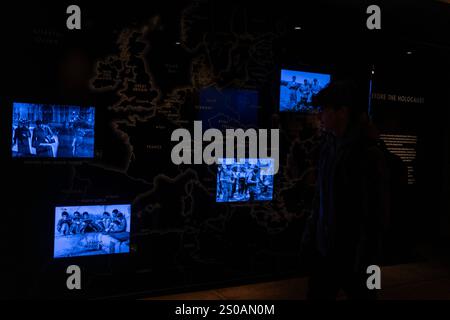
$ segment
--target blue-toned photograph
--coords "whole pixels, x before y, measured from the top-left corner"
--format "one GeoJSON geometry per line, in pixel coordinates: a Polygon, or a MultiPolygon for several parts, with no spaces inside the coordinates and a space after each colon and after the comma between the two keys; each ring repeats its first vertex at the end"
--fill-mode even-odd
{"type": "Polygon", "coordinates": [[[273,198],[274,168],[274,160],[269,158],[265,159],[242,159],[239,161],[229,158],[225,158],[218,161],[217,183],[216,202],[240,202],[263,201],[269,201],[273,198]]]}
{"type": "Polygon", "coordinates": [[[94,158],[94,147],[95,107],[89,107],[20,103],[15,102],[13,106],[12,133],[12,156],[18,158],[94,158]]]}
{"type": "Polygon", "coordinates": [[[329,74],[314,73],[282,69],[281,71],[280,92],[280,112],[311,112],[313,109],[311,104],[313,96],[317,94],[324,87],[329,84],[331,77],[329,74]]]}
{"type": "Polygon", "coordinates": [[[129,253],[130,249],[130,229],[131,205],[97,205],[95,206],[82,206],[60,207],[55,207],[54,252],[54,258],[60,258],[71,257],[129,253]]]}

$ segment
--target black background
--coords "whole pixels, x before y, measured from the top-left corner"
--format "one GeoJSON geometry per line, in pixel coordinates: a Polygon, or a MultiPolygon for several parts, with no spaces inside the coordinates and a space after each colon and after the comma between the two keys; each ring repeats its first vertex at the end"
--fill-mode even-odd
{"type": "MultiPolygon", "coordinates": [[[[65,26],[67,4],[62,2],[13,2],[2,12],[1,129],[3,202],[5,213],[3,239],[5,296],[46,297],[86,297],[178,291],[301,274],[302,261],[298,261],[298,250],[305,215],[309,213],[313,175],[299,182],[268,205],[218,205],[199,185],[214,189],[213,169],[206,166],[177,167],[170,163],[170,147],[156,158],[137,148],[141,145],[168,141],[170,133],[180,125],[161,113],[136,128],[127,128],[137,158],[130,163],[130,151],[120,128],[115,128],[110,124],[127,118],[126,113],[112,112],[107,108],[115,101],[113,95],[91,91],[89,85],[97,61],[117,52],[116,39],[120,30],[152,24],[151,17],[158,17],[158,26],[146,39],[150,46],[145,58],[161,97],[156,101],[153,89],[144,95],[158,105],[168,100],[170,92],[181,86],[189,85],[191,80],[189,62],[194,56],[192,44],[206,39],[212,60],[208,61],[216,88],[244,88],[258,91],[261,105],[258,116],[259,128],[271,127],[272,115],[277,113],[279,69],[283,67],[331,71],[335,78],[351,77],[367,84],[371,68],[375,67],[374,91],[384,91],[425,97],[425,105],[403,107],[404,118],[399,129],[419,134],[417,184],[413,187],[403,212],[411,246],[435,241],[442,244],[449,231],[446,196],[447,184],[449,49],[448,35],[450,7],[444,3],[425,1],[377,1],[382,9],[382,30],[367,30],[365,9],[373,2],[342,1],[337,4],[329,1],[293,2],[190,1],[164,2],[78,2],[82,10],[82,31],[68,31],[65,26]],[[10,154],[11,102],[16,100],[76,104],[91,104],[97,106],[96,159],[89,162],[58,162],[52,163],[12,160],[10,154]],[[132,252],[128,255],[52,260],[54,205],[82,202],[87,204],[132,201],[132,252]],[[275,34],[270,44],[271,59],[264,77],[247,78],[245,71],[251,69],[253,39],[266,34],[275,34]],[[76,263],[84,270],[82,293],[70,293],[65,287],[65,267],[76,263]],[[180,23],[184,10],[191,6],[201,9],[199,21],[189,33],[189,42],[176,45],[182,38],[180,23]],[[196,204],[188,216],[181,215],[183,195],[187,184],[192,190],[196,204]],[[161,204],[163,209],[145,216],[145,203],[161,204]],[[222,52],[238,39],[241,47],[235,48],[232,59],[222,52]],[[213,217],[225,217],[219,231],[207,222],[213,217]],[[76,77],[67,76],[67,67],[77,62],[76,77]],[[175,74],[168,72],[166,65],[177,65],[175,74]],[[254,37],[249,40],[241,37],[246,31],[254,37]],[[183,245],[196,243],[195,252],[183,245]],[[236,64],[221,73],[230,61],[236,64]],[[286,217],[283,207],[295,218],[286,217]],[[156,192],[145,195],[157,185],[156,192]],[[268,232],[280,228],[282,232],[268,232]]],[[[286,143],[292,147],[297,136],[302,143],[315,133],[307,117],[280,114],[280,120],[288,135],[286,143]]],[[[180,109],[189,128],[196,114],[198,91],[194,90],[180,109]]],[[[301,170],[309,169],[315,160],[315,149],[306,142],[297,160],[311,163],[294,164],[301,170]]],[[[423,258],[399,253],[399,260],[423,258]]],[[[382,117],[389,117],[389,110],[384,110],[382,117]]]]}

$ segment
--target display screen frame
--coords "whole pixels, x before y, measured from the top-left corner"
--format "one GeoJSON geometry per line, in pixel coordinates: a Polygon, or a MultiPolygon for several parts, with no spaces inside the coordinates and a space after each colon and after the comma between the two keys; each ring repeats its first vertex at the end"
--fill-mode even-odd
{"type": "Polygon", "coordinates": [[[312,95],[316,94],[333,80],[332,73],[326,70],[320,69],[313,69],[306,67],[300,67],[284,66],[279,68],[278,89],[278,111],[282,114],[315,114],[315,109],[311,104],[312,95]],[[298,95],[302,88],[302,84],[305,78],[313,82],[316,78],[319,86],[312,89],[313,85],[308,90],[305,95],[305,101],[306,105],[302,105],[302,98],[298,95]],[[296,76],[296,82],[298,85],[292,87],[292,94],[289,93],[287,87],[289,80],[294,76],[296,76]],[[290,102],[297,105],[297,107],[292,106],[290,109],[282,106],[290,102]],[[285,87],[282,83],[286,83],[285,87]]]}
{"type": "Polygon", "coordinates": [[[219,158],[217,162],[216,184],[215,201],[216,203],[227,204],[234,203],[238,204],[255,203],[268,202],[273,201],[274,197],[275,179],[274,169],[275,163],[273,158],[244,158],[238,160],[234,158],[219,158]],[[224,185],[224,178],[231,178],[233,168],[232,165],[241,166],[247,165],[246,172],[247,176],[246,181],[252,180],[252,172],[251,171],[260,161],[265,162],[271,162],[267,168],[260,169],[259,173],[255,173],[258,182],[253,186],[248,183],[244,183],[241,179],[246,176],[240,177],[238,171],[234,172],[234,181],[231,186],[230,184],[224,185]],[[260,196],[253,199],[251,194],[252,189],[258,191],[265,190],[261,192],[268,194],[269,192],[271,196],[260,196]],[[225,165],[230,172],[225,173],[222,172],[225,165]],[[231,193],[232,199],[229,199],[226,194],[231,193]],[[229,192],[222,191],[226,188],[229,192]],[[225,196],[228,200],[223,200],[225,196]],[[237,192],[238,196],[234,196],[237,192]],[[269,177],[268,179],[264,177],[269,177]]]}
{"type": "MultiPolygon", "coordinates": [[[[131,245],[133,230],[132,220],[133,212],[133,204],[123,201],[119,203],[91,203],[84,203],[78,204],[72,203],[64,205],[65,204],[55,204],[53,208],[53,214],[52,251],[51,258],[55,261],[59,261],[63,259],[98,258],[103,256],[107,257],[118,256],[125,256],[131,254],[131,245]],[[95,254],[77,254],[65,255],[57,254],[57,241],[61,238],[73,238],[78,237],[82,241],[81,237],[86,236],[86,240],[89,235],[94,236],[101,237],[100,234],[103,236],[108,236],[112,234],[120,234],[122,238],[124,233],[128,234],[127,240],[122,242],[127,242],[128,251],[124,252],[115,252],[113,253],[107,252],[95,254]],[[103,218],[103,212],[105,211],[109,212],[112,220],[113,216],[112,210],[118,208],[121,213],[126,206],[127,212],[124,214],[126,221],[125,231],[113,230],[113,225],[108,233],[100,230],[96,232],[88,232],[80,233],[74,232],[75,226],[70,231],[70,226],[66,227],[69,234],[64,235],[62,229],[62,225],[59,227],[62,212],[65,211],[69,213],[69,218],[73,219],[75,212],[78,211],[83,219],[83,214],[87,209],[91,218],[92,215],[103,218]],[[92,208],[97,208],[94,214],[92,208]],[[111,212],[108,211],[108,208],[112,209],[111,212]]],[[[79,229],[83,228],[81,225],[79,229]]],[[[97,219],[96,222],[101,219],[97,219]]]]}
{"type": "MultiPolygon", "coordinates": [[[[47,162],[72,161],[70,162],[85,161],[91,161],[96,159],[98,140],[98,108],[93,103],[63,102],[50,102],[43,99],[36,99],[32,100],[28,99],[14,99],[9,101],[10,109],[9,120],[10,118],[10,126],[9,135],[11,143],[9,150],[9,157],[15,161],[47,162]],[[15,140],[15,133],[18,123],[16,108],[20,107],[20,105],[39,106],[46,108],[58,107],[71,108],[77,108],[80,110],[88,110],[88,112],[92,113],[92,123],[89,129],[93,132],[88,136],[92,141],[89,145],[89,155],[69,156],[65,155],[61,156],[49,156],[51,155],[35,156],[31,140],[29,144],[30,150],[29,155],[17,155],[18,150],[18,146],[15,140]]],[[[26,119],[28,123],[27,124],[30,131],[30,141],[32,136],[31,125],[35,126],[30,119],[26,119]]],[[[44,122],[44,126],[48,126],[45,122],[44,122]]],[[[52,148],[54,155],[55,149],[52,148]]],[[[58,150],[59,148],[59,139],[58,141],[58,150]]]]}

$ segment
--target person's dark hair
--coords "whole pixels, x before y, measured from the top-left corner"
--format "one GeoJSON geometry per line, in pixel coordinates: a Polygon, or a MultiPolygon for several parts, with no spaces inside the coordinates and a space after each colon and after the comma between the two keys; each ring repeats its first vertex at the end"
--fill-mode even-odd
{"type": "Polygon", "coordinates": [[[105,215],[110,216],[109,212],[106,212],[106,211],[102,214],[105,215]]]}
{"type": "Polygon", "coordinates": [[[68,217],[69,216],[68,212],[65,211],[63,212],[62,213],[63,218],[64,216],[68,217]]]}
{"type": "Polygon", "coordinates": [[[83,216],[89,215],[88,212],[83,212],[83,216]]]}
{"type": "Polygon", "coordinates": [[[329,107],[335,110],[337,110],[343,107],[348,107],[350,111],[350,116],[355,119],[362,114],[367,111],[367,99],[364,99],[365,93],[364,95],[365,90],[361,90],[354,81],[332,81],[317,94],[318,95],[313,96],[312,101],[313,106],[318,107],[329,107]]]}
{"type": "Polygon", "coordinates": [[[118,209],[114,209],[112,212],[116,214],[120,211],[118,209]]]}
{"type": "Polygon", "coordinates": [[[80,212],[76,211],[75,213],[74,211],[74,215],[80,216],[80,212]]]}

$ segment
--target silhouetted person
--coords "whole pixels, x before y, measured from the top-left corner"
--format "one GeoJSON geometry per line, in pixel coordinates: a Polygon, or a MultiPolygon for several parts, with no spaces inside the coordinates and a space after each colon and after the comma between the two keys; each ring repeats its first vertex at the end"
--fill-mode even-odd
{"type": "Polygon", "coordinates": [[[69,216],[68,212],[64,211],[61,215],[61,219],[58,222],[57,227],[57,231],[62,234],[65,235],[69,235],[70,231],[71,222],[72,222],[69,216]]]}
{"type": "Polygon", "coordinates": [[[83,212],[82,217],[82,221],[80,233],[88,233],[97,232],[99,231],[99,227],[98,227],[90,216],[88,212],[83,212]]]}
{"type": "Polygon", "coordinates": [[[70,228],[70,234],[80,234],[82,229],[83,223],[81,219],[81,215],[77,210],[75,213],[74,211],[72,222],[70,228]]]}
{"type": "Polygon", "coordinates": [[[307,79],[304,79],[304,83],[301,85],[300,86],[298,90],[300,98],[300,103],[301,107],[305,107],[307,105],[310,94],[311,87],[307,79]]]}
{"type": "Polygon", "coordinates": [[[39,157],[46,157],[50,158],[53,157],[53,153],[52,148],[50,144],[54,143],[53,133],[51,129],[40,120],[37,120],[35,129],[33,130],[32,141],[32,145],[36,150],[36,155],[39,157]]]}
{"type": "Polygon", "coordinates": [[[116,233],[121,232],[125,232],[127,228],[127,221],[123,213],[116,209],[115,208],[112,212],[113,216],[112,221],[109,228],[105,231],[107,232],[111,232],[116,233]]]}
{"type": "Polygon", "coordinates": [[[296,76],[292,76],[292,81],[287,83],[287,86],[289,90],[289,107],[290,109],[295,108],[295,107],[297,103],[297,90],[299,86],[299,85],[296,81],[296,76]]]}
{"type": "Polygon", "coordinates": [[[17,150],[19,156],[29,156],[31,153],[30,146],[30,142],[31,134],[29,129],[25,120],[20,120],[18,126],[14,131],[13,144],[18,146],[17,147],[18,152],[17,150]]]}
{"type": "Polygon", "coordinates": [[[369,138],[367,126],[364,116],[364,100],[352,82],[333,82],[314,97],[314,105],[318,106],[321,123],[326,133],[320,155],[318,170],[317,193],[312,215],[308,219],[302,242],[303,257],[312,266],[308,287],[308,299],[335,299],[340,289],[344,290],[349,299],[367,299],[375,297],[374,291],[369,291],[366,282],[369,276],[366,272],[368,266],[379,263],[383,222],[387,206],[387,181],[384,156],[376,145],[376,140],[369,138]]]}
{"type": "Polygon", "coordinates": [[[98,224],[100,227],[100,229],[104,231],[109,229],[110,226],[112,221],[109,212],[107,212],[105,211],[102,216],[102,218],[98,224]]]}

